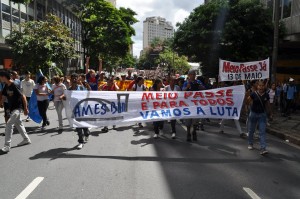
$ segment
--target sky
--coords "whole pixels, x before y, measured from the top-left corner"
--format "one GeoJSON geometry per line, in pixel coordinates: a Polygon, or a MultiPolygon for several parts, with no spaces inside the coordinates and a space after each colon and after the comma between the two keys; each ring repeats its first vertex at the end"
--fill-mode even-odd
{"type": "Polygon", "coordinates": [[[140,21],[134,25],[136,32],[136,36],[133,37],[134,44],[133,49],[134,56],[139,56],[141,51],[143,47],[143,22],[147,17],[158,16],[165,18],[168,21],[172,22],[173,27],[175,27],[177,22],[182,22],[185,18],[189,16],[190,12],[195,8],[202,4],[203,4],[204,0],[117,0],[117,7],[121,7],[130,8],[136,12],[137,14],[136,18],[140,21]]]}

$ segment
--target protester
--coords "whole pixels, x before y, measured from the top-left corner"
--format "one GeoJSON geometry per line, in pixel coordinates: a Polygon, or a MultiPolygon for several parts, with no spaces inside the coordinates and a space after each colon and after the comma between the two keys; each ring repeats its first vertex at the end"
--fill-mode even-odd
{"type": "MultiPolygon", "coordinates": [[[[146,91],[147,88],[144,84],[144,78],[140,76],[135,80],[135,83],[132,88],[133,91],[146,91]]],[[[143,127],[142,123],[138,123],[138,125],[140,128],[144,128],[143,127]]]]}
{"type": "Polygon", "coordinates": [[[92,91],[97,91],[98,89],[98,85],[99,75],[97,74],[96,73],[94,70],[90,70],[88,74],[86,75],[86,79],[91,88],[92,91]]]}
{"type": "MultiPolygon", "coordinates": [[[[154,133],[155,131],[154,138],[155,139],[157,139],[159,134],[159,131],[163,129],[164,121],[155,121],[154,123],[153,121],[154,129],[154,133]]],[[[149,90],[152,91],[161,91],[163,89],[163,85],[162,80],[158,78],[158,79],[155,80],[153,85],[151,89],[149,90]]]]}
{"type": "Polygon", "coordinates": [[[296,98],[297,90],[295,83],[294,85],[294,80],[295,79],[291,78],[290,77],[289,82],[284,88],[284,95],[286,103],[285,106],[284,111],[284,115],[285,117],[290,116],[291,109],[292,105],[294,102],[296,98]]]}
{"type": "MultiPolygon", "coordinates": [[[[107,84],[103,85],[101,88],[102,91],[118,91],[119,89],[118,84],[117,86],[116,82],[114,82],[113,78],[109,79],[107,82],[107,84]]],[[[109,131],[109,130],[107,126],[103,126],[105,127],[101,130],[106,133],[109,131]]],[[[113,129],[117,128],[116,127],[116,125],[113,125],[113,129]]]]}
{"type": "Polygon", "coordinates": [[[83,86],[84,87],[89,91],[91,91],[92,90],[89,84],[86,80],[86,75],[85,74],[81,74],[79,77],[78,82],[78,84],[83,86]]]}
{"type": "MultiPolygon", "coordinates": [[[[198,80],[196,80],[196,73],[194,70],[190,70],[188,73],[188,77],[189,79],[184,83],[183,87],[183,91],[198,91],[200,90],[202,86],[200,81],[198,80]]],[[[186,118],[185,123],[187,127],[187,141],[190,142],[192,137],[193,137],[193,141],[197,141],[197,135],[196,131],[198,122],[198,119],[187,119],[186,118]],[[191,135],[191,131],[192,129],[192,133],[191,135]],[[193,130],[192,128],[193,126],[193,130]]]]}
{"type": "MultiPolygon", "coordinates": [[[[31,74],[28,70],[25,74],[25,79],[21,81],[21,88],[22,94],[26,96],[26,99],[28,103],[28,105],[34,88],[35,84],[34,80],[31,79],[31,74]]],[[[26,122],[30,121],[29,115],[26,120],[26,122]]]]}
{"type": "MultiPolygon", "coordinates": [[[[11,145],[11,140],[13,132],[13,127],[15,126],[23,138],[23,141],[18,144],[18,146],[27,145],[27,144],[31,144],[31,141],[26,131],[21,119],[21,111],[24,110],[24,115],[27,115],[28,113],[27,103],[26,98],[21,92],[19,88],[14,84],[13,80],[11,80],[10,75],[10,74],[6,72],[1,72],[0,75],[1,82],[5,83],[5,86],[2,92],[2,95],[9,101],[7,109],[9,116],[9,118],[6,125],[5,132],[5,143],[3,148],[2,149],[2,153],[7,153],[10,151],[11,145]]],[[[3,106],[3,100],[1,100],[1,106],[3,106]]]]}
{"type": "MultiPolygon", "coordinates": [[[[83,148],[85,142],[88,142],[90,133],[88,128],[76,128],[76,131],[78,135],[78,143],[79,143],[76,148],[80,150],[81,149],[83,148]]],[[[78,78],[79,78],[78,74],[74,73],[71,76],[71,86],[68,90],[78,91],[82,91],[87,90],[83,85],[78,85],[78,78]]]]}
{"type": "Polygon", "coordinates": [[[11,74],[11,78],[16,86],[20,89],[21,87],[21,81],[20,81],[18,73],[16,71],[12,71],[11,74]]]}
{"type": "Polygon", "coordinates": [[[274,113],[273,115],[275,105],[276,97],[275,99],[276,95],[276,85],[277,84],[273,83],[271,84],[271,88],[267,90],[268,95],[269,93],[270,101],[269,99],[270,105],[270,116],[269,120],[272,121],[273,121],[273,117],[274,113]]]}
{"type": "Polygon", "coordinates": [[[58,116],[58,120],[59,124],[58,129],[61,130],[63,129],[63,124],[62,111],[64,107],[62,100],[64,99],[64,91],[66,90],[66,86],[61,82],[61,78],[57,76],[54,76],[53,78],[54,84],[52,85],[52,89],[51,94],[55,95],[54,96],[54,105],[58,116]]]}
{"type": "Polygon", "coordinates": [[[50,92],[46,84],[47,80],[48,79],[44,76],[40,76],[38,79],[37,83],[34,88],[34,92],[36,93],[37,97],[37,102],[39,113],[43,120],[42,127],[42,129],[44,129],[46,125],[50,126],[50,123],[47,116],[47,110],[49,106],[49,94],[50,92]]]}
{"type": "MultiPolygon", "coordinates": [[[[165,91],[181,91],[181,88],[177,85],[175,85],[175,77],[170,77],[169,80],[169,85],[165,87],[165,91]]],[[[171,123],[172,135],[172,139],[176,139],[176,120],[171,120],[170,123],[171,123]]]]}
{"type": "Polygon", "coordinates": [[[128,70],[126,78],[126,80],[134,80],[134,77],[132,75],[132,71],[130,70],[128,70]]]}
{"type": "Polygon", "coordinates": [[[269,114],[270,106],[269,99],[270,99],[269,95],[265,92],[265,85],[263,81],[259,81],[257,85],[257,91],[252,92],[248,98],[248,103],[251,103],[249,118],[249,125],[248,148],[249,150],[253,150],[253,137],[256,127],[257,124],[259,129],[260,149],[260,154],[263,155],[267,154],[268,152],[266,149],[266,131],[267,115],[267,111],[269,114]]]}

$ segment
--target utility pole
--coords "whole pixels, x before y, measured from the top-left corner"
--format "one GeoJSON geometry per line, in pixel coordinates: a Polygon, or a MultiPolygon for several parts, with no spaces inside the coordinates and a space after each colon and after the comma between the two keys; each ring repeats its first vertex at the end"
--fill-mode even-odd
{"type": "Polygon", "coordinates": [[[272,74],[271,78],[272,82],[276,82],[277,65],[278,53],[278,47],[279,23],[279,0],[274,0],[274,41],[273,45],[272,62],[272,74]]]}

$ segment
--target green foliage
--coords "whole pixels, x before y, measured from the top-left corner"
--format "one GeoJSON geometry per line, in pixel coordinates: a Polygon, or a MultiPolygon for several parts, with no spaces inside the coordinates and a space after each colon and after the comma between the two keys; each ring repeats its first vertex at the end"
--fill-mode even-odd
{"type": "Polygon", "coordinates": [[[178,73],[182,74],[189,70],[190,68],[187,57],[183,56],[179,56],[176,52],[173,51],[173,39],[171,38],[163,40],[163,39],[158,38],[154,38],[150,45],[150,46],[143,54],[140,58],[139,61],[139,67],[141,68],[148,69],[152,69],[159,65],[166,68],[164,68],[165,71],[169,71],[173,73],[178,73]],[[165,62],[165,65],[161,64],[165,62]]]}
{"type": "Polygon", "coordinates": [[[204,75],[211,76],[216,76],[218,73],[218,62],[219,58],[235,61],[250,61],[262,59],[269,57],[271,52],[273,37],[273,32],[272,15],[270,11],[263,8],[258,0],[234,0],[230,1],[224,0],[213,0],[210,3],[197,7],[184,22],[178,25],[178,30],[175,35],[174,44],[176,50],[181,54],[193,57],[194,61],[202,62],[202,71],[204,75]]]}
{"type": "Polygon", "coordinates": [[[28,70],[34,73],[39,69],[47,73],[50,66],[54,62],[58,65],[62,65],[63,61],[67,59],[74,58],[76,54],[73,46],[74,40],[70,37],[71,33],[69,29],[62,23],[59,18],[53,15],[48,15],[45,21],[30,21],[22,24],[22,32],[14,31],[6,37],[6,42],[12,49],[15,61],[18,66],[21,66],[21,70],[28,70]]]}
{"type": "Polygon", "coordinates": [[[81,0],[74,1],[76,6],[78,15],[82,22],[83,40],[83,44],[87,51],[90,56],[95,57],[101,57],[104,61],[109,62],[115,62],[115,57],[122,58],[126,58],[129,51],[129,46],[134,42],[131,40],[131,36],[135,35],[135,31],[131,26],[138,21],[133,17],[137,14],[130,9],[121,8],[119,9],[115,8],[112,4],[106,1],[102,0],[89,0],[85,1],[81,0]]]}

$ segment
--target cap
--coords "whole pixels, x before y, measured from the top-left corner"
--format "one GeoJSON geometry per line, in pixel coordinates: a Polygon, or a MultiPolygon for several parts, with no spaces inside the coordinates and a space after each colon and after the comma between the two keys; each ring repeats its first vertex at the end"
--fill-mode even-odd
{"type": "Polygon", "coordinates": [[[291,78],[290,77],[289,82],[293,82],[294,80],[295,79],[291,78]]]}

